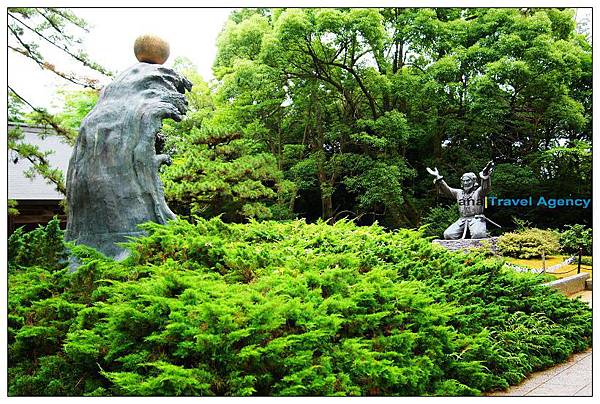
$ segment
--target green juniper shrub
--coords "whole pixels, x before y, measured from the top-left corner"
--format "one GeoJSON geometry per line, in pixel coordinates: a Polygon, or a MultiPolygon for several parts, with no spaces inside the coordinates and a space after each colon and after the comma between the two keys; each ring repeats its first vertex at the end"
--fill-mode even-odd
{"type": "Polygon", "coordinates": [[[423,233],[426,236],[430,236],[438,238],[442,238],[445,230],[459,218],[458,210],[456,206],[450,206],[444,207],[439,206],[435,207],[432,207],[423,218],[422,222],[424,226],[423,233]]]}
{"type": "Polygon", "coordinates": [[[166,225],[143,224],[147,236],[130,242],[131,256],[123,262],[114,262],[83,247],[71,248],[82,264],[75,272],[32,266],[9,273],[9,395],[183,395],[273,396],[354,395],[476,395],[518,383],[530,372],[548,367],[591,345],[591,308],[540,285],[542,278],[533,274],[517,273],[504,269],[502,261],[476,254],[451,253],[431,243],[418,232],[407,230],[388,232],[378,226],[359,227],[351,222],[307,224],[303,221],[226,224],[217,218],[192,224],[179,219],[166,225]]]}
{"type": "Polygon", "coordinates": [[[497,244],[498,251],[503,256],[526,259],[533,258],[538,258],[545,254],[546,256],[560,252],[560,246],[557,234],[551,230],[546,230],[535,228],[528,228],[519,231],[506,233],[499,237],[497,244]]]}
{"type": "Polygon", "coordinates": [[[42,266],[51,270],[57,270],[62,268],[66,265],[67,251],[63,242],[63,233],[60,228],[60,220],[55,216],[45,227],[39,226],[35,230],[28,232],[24,232],[22,227],[15,230],[8,239],[8,266],[12,270],[22,267],[42,266]]]}
{"type": "Polygon", "coordinates": [[[7,212],[9,216],[19,216],[18,203],[16,200],[12,200],[11,199],[7,200],[7,212]]]}

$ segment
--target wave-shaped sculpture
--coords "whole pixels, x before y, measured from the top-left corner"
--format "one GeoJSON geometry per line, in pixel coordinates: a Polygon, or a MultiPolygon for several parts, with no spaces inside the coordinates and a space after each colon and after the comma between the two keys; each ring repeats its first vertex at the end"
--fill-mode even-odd
{"type": "Polygon", "coordinates": [[[187,104],[183,94],[193,86],[189,81],[172,70],[156,64],[138,63],[122,73],[102,91],[97,104],[82,122],[77,140],[70,160],[66,183],[67,191],[68,215],[65,239],[93,247],[109,256],[120,260],[129,253],[114,243],[126,241],[128,236],[137,236],[143,233],[136,226],[147,221],[164,223],[176,217],[166,204],[158,171],[160,165],[169,160],[167,155],[156,153],[155,140],[165,117],[180,120],[186,110],[187,104]]]}

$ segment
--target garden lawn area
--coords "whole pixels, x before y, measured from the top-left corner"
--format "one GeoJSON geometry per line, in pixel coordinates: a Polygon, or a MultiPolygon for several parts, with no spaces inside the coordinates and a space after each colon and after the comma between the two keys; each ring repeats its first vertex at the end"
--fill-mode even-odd
{"type": "Polygon", "coordinates": [[[86,247],[71,247],[71,253],[83,263],[72,273],[66,266],[58,220],[25,236],[17,231],[9,238],[8,361],[8,390],[10,396],[124,396],[296,396],[365,395],[436,396],[477,395],[520,383],[529,373],[549,367],[592,345],[592,313],[589,306],[541,285],[545,276],[503,269],[504,260],[477,254],[451,253],[414,231],[403,229],[390,232],[376,225],[360,227],[351,222],[307,224],[303,221],[226,224],[217,218],[192,224],[180,219],[167,225],[143,224],[148,236],[130,242],[132,255],[123,262],[115,262],[86,247]]]}
{"type": "MultiPolygon", "coordinates": [[[[543,265],[543,262],[541,258],[531,259],[523,259],[506,257],[507,261],[516,265],[517,265],[534,269],[541,269],[543,265]]],[[[569,257],[568,255],[555,255],[551,256],[546,256],[546,268],[559,264],[569,257]]]]}
{"type": "MultiPolygon", "coordinates": [[[[543,266],[543,262],[541,258],[537,259],[528,259],[506,258],[509,263],[533,269],[541,269],[543,266]]],[[[577,263],[567,265],[556,270],[556,272],[548,272],[546,273],[557,278],[563,278],[577,274],[577,263]]],[[[568,255],[556,255],[546,257],[546,268],[559,264],[568,258],[568,255]]],[[[586,272],[590,274],[590,279],[592,276],[592,266],[581,264],[581,272],[586,272]]]]}

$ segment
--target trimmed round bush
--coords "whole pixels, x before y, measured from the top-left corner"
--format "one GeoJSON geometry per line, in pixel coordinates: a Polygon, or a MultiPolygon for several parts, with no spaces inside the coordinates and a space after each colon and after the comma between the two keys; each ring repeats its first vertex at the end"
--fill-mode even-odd
{"type": "Polygon", "coordinates": [[[542,257],[544,253],[546,256],[558,253],[560,248],[558,236],[553,230],[544,230],[536,228],[529,228],[516,232],[505,233],[497,239],[497,247],[500,254],[504,256],[525,259],[542,257]]]}

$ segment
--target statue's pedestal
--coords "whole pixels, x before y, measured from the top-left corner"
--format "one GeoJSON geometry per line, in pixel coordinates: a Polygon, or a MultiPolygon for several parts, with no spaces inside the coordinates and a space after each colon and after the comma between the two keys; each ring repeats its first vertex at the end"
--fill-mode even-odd
{"type": "Polygon", "coordinates": [[[453,240],[435,239],[431,242],[438,244],[451,251],[457,251],[461,250],[467,252],[474,248],[486,248],[490,250],[495,253],[497,251],[496,244],[498,237],[489,237],[491,238],[477,239],[463,239],[453,240]]]}

